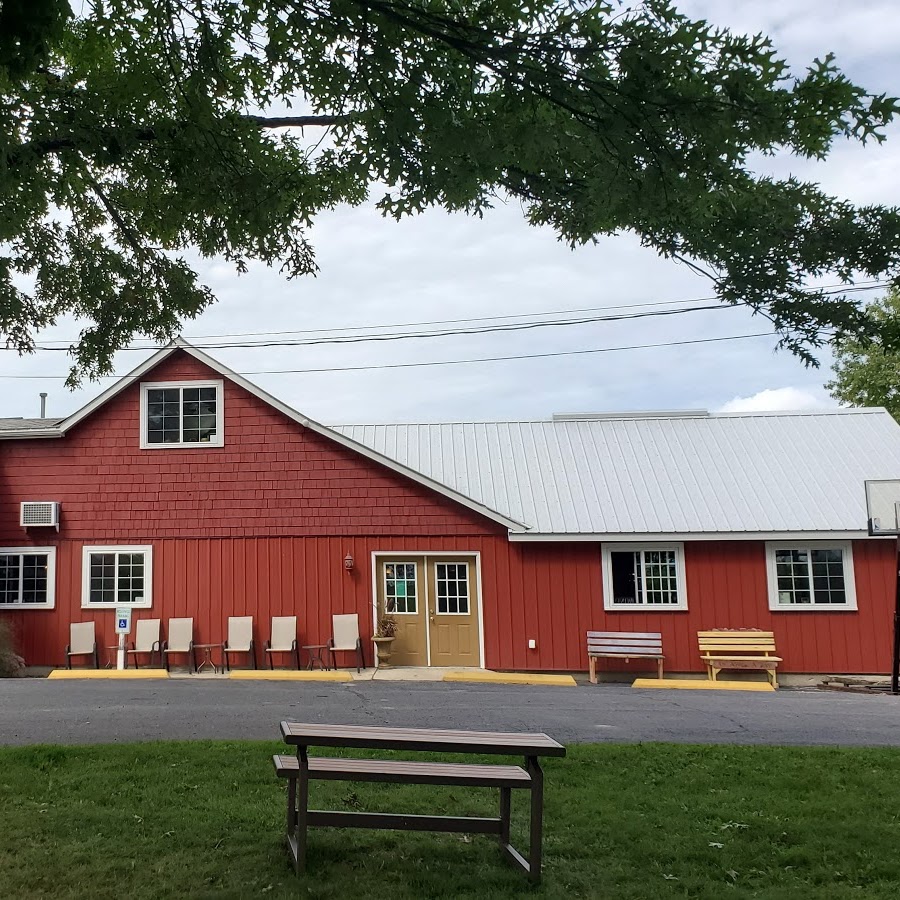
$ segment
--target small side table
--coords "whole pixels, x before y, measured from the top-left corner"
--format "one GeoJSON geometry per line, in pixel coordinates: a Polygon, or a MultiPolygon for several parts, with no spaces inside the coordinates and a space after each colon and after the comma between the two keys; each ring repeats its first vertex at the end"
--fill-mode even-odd
{"type": "Polygon", "coordinates": [[[203,650],[205,655],[203,659],[196,669],[198,675],[206,665],[211,666],[215,674],[219,674],[219,669],[211,657],[211,649],[222,646],[220,644],[211,643],[207,644],[194,644],[194,650],[203,650]]]}
{"type": "MultiPolygon", "coordinates": [[[[107,660],[105,668],[109,669],[113,668],[117,668],[117,664],[118,644],[114,645],[106,645],[107,655],[107,660]]],[[[127,669],[128,663],[128,657],[126,652],[125,661],[125,666],[127,669]]]]}
{"type": "Polygon", "coordinates": [[[325,670],[329,668],[326,661],[323,656],[323,653],[328,647],[327,643],[326,645],[303,645],[302,649],[308,652],[308,661],[307,670],[314,670],[317,664],[320,669],[325,670]]]}

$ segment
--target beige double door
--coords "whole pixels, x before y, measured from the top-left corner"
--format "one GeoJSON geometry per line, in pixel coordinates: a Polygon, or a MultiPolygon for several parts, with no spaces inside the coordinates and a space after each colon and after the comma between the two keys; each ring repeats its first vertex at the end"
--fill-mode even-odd
{"type": "Polygon", "coordinates": [[[378,616],[389,613],[398,624],[398,632],[392,648],[391,664],[407,666],[480,666],[479,613],[476,570],[477,559],[473,556],[432,556],[392,554],[377,557],[376,571],[378,616]]]}

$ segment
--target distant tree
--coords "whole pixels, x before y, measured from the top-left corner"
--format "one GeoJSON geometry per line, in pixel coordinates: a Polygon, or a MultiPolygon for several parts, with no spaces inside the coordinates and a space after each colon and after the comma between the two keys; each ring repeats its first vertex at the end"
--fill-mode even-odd
{"type": "Polygon", "coordinates": [[[747,305],[774,321],[782,344],[814,364],[814,348],[837,333],[870,337],[878,328],[853,299],[804,288],[808,275],[896,277],[900,271],[900,211],[879,206],[855,207],[794,178],[763,178],[750,168],[749,156],[784,150],[806,158],[825,158],[836,138],[880,141],[900,105],[851,83],[826,55],[795,78],[764,36],[742,37],[679,14],[667,0],[624,5],[598,0],[86,0],[69,11],[61,0],[3,0],[0,9],[15,20],[16,36],[0,48],[0,337],[22,353],[33,348],[35,331],[70,313],[85,321],[70,382],[108,371],[112,353],[139,333],[164,341],[215,299],[182,253],[224,258],[242,272],[252,259],[279,266],[289,279],[317,270],[307,233],[317,214],[340,204],[359,204],[376,190],[383,214],[397,218],[433,207],[479,215],[500,196],[520,200],[531,223],[549,225],[572,246],[625,230],[637,234],[645,246],[707,274],[723,302],[747,305]]]}
{"type": "MultiPolygon", "coordinates": [[[[878,338],[866,341],[847,336],[835,342],[834,379],[825,385],[835,399],[852,406],[883,406],[900,423],[900,347],[887,346],[878,338]]],[[[869,305],[867,312],[873,321],[893,326],[900,321],[900,290],[894,289],[885,296],[869,305]]]]}

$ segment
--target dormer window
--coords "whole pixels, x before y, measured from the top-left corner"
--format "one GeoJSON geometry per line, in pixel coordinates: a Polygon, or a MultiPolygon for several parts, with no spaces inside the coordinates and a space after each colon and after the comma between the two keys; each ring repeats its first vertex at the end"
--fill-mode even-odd
{"type": "Polygon", "coordinates": [[[223,445],[223,381],[189,381],[185,382],[147,383],[141,384],[141,447],[145,449],[184,448],[194,448],[223,445]]]}

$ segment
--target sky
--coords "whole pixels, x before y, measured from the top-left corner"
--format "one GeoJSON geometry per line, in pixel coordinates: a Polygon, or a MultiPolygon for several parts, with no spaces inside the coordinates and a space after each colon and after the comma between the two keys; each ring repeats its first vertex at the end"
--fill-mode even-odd
{"type": "MultiPolygon", "coordinates": [[[[785,350],[776,352],[774,336],[514,360],[430,366],[413,363],[584,351],[770,332],[769,324],[741,308],[724,308],[676,316],[428,339],[315,346],[207,350],[218,359],[299,411],[323,423],[462,421],[546,419],[555,413],[680,409],[704,409],[734,412],[835,406],[823,386],[830,376],[830,355],[823,349],[820,369],[809,369],[785,350]],[[311,373],[283,372],[300,369],[345,369],[311,373]]],[[[222,261],[197,261],[201,278],[220,300],[183,329],[187,341],[222,335],[257,335],[261,332],[317,332],[344,329],[535,314],[709,298],[710,283],[681,265],[660,258],[628,234],[604,238],[597,245],[571,250],[548,229],[527,226],[519,203],[500,204],[481,220],[435,210],[399,223],[381,218],[372,205],[340,208],[320,217],[311,235],[320,269],[318,277],[288,282],[275,271],[257,264],[241,277],[222,261]]],[[[831,51],[846,75],[872,92],[900,93],[900,5],[893,0],[753,0],[681,0],[680,11],[738,31],[769,34],[779,52],[797,69],[831,51]]],[[[893,126],[885,144],[862,147],[840,142],[824,163],[779,157],[768,164],[775,175],[794,174],[852,202],[900,205],[900,127],[893,126]]],[[[105,379],[72,392],[63,387],[69,360],[62,352],[40,352],[25,358],[0,352],[0,416],[37,416],[40,391],[48,392],[47,415],[61,417],[81,407],[112,382],[105,379]]],[[[70,341],[78,335],[78,323],[69,319],[38,336],[43,341],[70,341]]],[[[150,354],[127,350],[116,355],[115,372],[124,375],[150,354]]]]}

